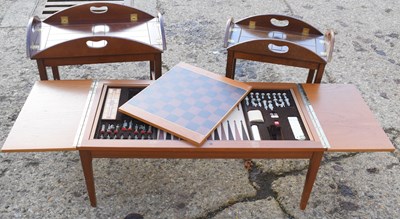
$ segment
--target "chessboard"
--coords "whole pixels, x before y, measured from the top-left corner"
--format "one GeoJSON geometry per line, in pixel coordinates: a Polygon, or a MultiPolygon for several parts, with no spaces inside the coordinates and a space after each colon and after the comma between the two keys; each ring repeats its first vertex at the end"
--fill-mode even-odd
{"type": "Polygon", "coordinates": [[[184,63],[180,63],[149,86],[144,89],[119,108],[119,111],[130,116],[170,133],[191,143],[197,145],[201,145],[212,132],[246,95],[252,87],[242,82],[235,81],[193,66],[184,63]]]}

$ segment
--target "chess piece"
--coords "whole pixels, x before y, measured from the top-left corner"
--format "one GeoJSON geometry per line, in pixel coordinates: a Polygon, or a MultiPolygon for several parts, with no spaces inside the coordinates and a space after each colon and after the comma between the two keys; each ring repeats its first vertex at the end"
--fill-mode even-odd
{"type": "Polygon", "coordinates": [[[129,123],[129,125],[128,130],[131,131],[132,131],[132,128],[133,124],[132,119],[129,123]]]}
{"type": "Polygon", "coordinates": [[[120,129],[120,125],[118,124],[117,123],[115,130],[114,129],[114,134],[118,134],[118,133],[120,129]]]}
{"type": "Polygon", "coordinates": [[[273,111],[274,107],[271,100],[268,100],[268,106],[271,111],[272,109],[273,111]]]}
{"type": "Polygon", "coordinates": [[[135,126],[134,134],[138,134],[139,133],[138,130],[138,125],[136,123],[135,126]]]}
{"type": "Polygon", "coordinates": [[[285,97],[284,99],[286,103],[287,106],[290,107],[290,103],[289,98],[285,97]]]}
{"type": "Polygon", "coordinates": [[[127,124],[126,120],[124,120],[121,130],[124,131],[126,131],[128,126],[128,122],[127,124]]]}
{"type": "Polygon", "coordinates": [[[112,133],[111,126],[109,123],[107,127],[107,132],[108,134],[112,133]]]}
{"type": "Polygon", "coordinates": [[[152,139],[152,132],[153,134],[152,130],[152,126],[149,125],[147,132],[148,138],[148,139],[152,139]]]}
{"type": "Polygon", "coordinates": [[[257,107],[257,104],[255,99],[251,99],[251,102],[253,107],[257,107]]]}
{"type": "Polygon", "coordinates": [[[259,108],[260,107],[262,107],[261,103],[261,99],[259,98],[257,98],[259,108]]]}
{"type": "Polygon", "coordinates": [[[267,100],[263,100],[262,102],[265,109],[268,110],[267,100]]]}
{"type": "Polygon", "coordinates": [[[106,128],[105,124],[102,124],[100,133],[102,134],[105,133],[106,129],[106,128]]]}

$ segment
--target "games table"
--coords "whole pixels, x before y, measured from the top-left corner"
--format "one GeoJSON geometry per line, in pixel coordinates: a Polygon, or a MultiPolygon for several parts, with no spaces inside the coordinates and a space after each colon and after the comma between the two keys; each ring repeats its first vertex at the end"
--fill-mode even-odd
{"type": "MultiPolygon", "coordinates": [[[[172,138],[166,140],[155,137],[133,139],[109,138],[103,138],[99,137],[103,120],[101,115],[104,111],[104,107],[107,97],[106,93],[111,88],[134,89],[141,89],[154,82],[151,81],[125,80],[94,81],[88,80],[77,80],[73,81],[40,81],[36,82],[2,148],[2,152],[38,152],[61,151],[79,151],[91,206],[96,207],[95,185],[92,164],[93,158],[222,158],[309,159],[309,166],[301,198],[300,208],[305,210],[324,152],[357,152],[394,151],[393,146],[354,85],[332,84],[305,84],[269,83],[259,82],[249,83],[254,90],[261,90],[272,89],[276,90],[285,89],[289,91],[293,97],[293,104],[298,110],[299,118],[308,137],[306,140],[255,140],[249,139],[237,140],[207,140],[202,146],[195,146],[183,140],[172,138]]],[[[281,118],[283,128],[283,122],[287,118],[281,118]]],[[[121,100],[118,105],[124,104],[121,100]]],[[[110,131],[111,136],[115,135],[110,131]]]]}

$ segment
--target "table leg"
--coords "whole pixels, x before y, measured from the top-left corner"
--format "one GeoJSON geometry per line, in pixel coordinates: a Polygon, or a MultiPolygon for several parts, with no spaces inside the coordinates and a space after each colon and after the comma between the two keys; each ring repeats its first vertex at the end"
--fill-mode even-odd
{"type": "Polygon", "coordinates": [[[154,61],[150,61],[150,80],[154,80],[155,78],[154,68],[155,66],[154,61]]]}
{"type": "Polygon", "coordinates": [[[235,75],[236,59],[234,57],[234,52],[228,50],[227,60],[226,71],[226,77],[233,79],[234,79],[235,75]]]}
{"type": "Polygon", "coordinates": [[[44,61],[42,59],[38,59],[37,62],[39,72],[40,80],[48,80],[48,78],[46,68],[44,64],[44,61]]]}
{"type": "Polygon", "coordinates": [[[92,207],[96,207],[96,200],[95,187],[93,174],[92,159],[93,159],[90,151],[79,151],[82,167],[84,174],[86,185],[90,202],[92,207]]]}
{"type": "Polygon", "coordinates": [[[52,66],[51,69],[52,67],[53,79],[56,80],[60,80],[59,69],[58,71],[58,66],[52,66]]]}
{"type": "Polygon", "coordinates": [[[314,82],[315,83],[320,83],[322,79],[323,73],[324,75],[325,64],[319,64],[319,66],[317,70],[316,76],[314,82]]]}
{"type": "Polygon", "coordinates": [[[313,69],[309,69],[309,71],[306,83],[313,83],[314,76],[315,74],[315,70],[313,69]]]}
{"type": "Polygon", "coordinates": [[[310,160],[308,171],[306,177],[305,185],[304,186],[300,204],[300,208],[303,210],[306,208],[313,186],[314,183],[318,172],[323,155],[323,152],[314,152],[310,160]]]}
{"type": "Polygon", "coordinates": [[[156,54],[155,57],[154,65],[155,79],[159,79],[157,78],[161,77],[162,73],[162,68],[161,53],[160,54],[156,54]]]}

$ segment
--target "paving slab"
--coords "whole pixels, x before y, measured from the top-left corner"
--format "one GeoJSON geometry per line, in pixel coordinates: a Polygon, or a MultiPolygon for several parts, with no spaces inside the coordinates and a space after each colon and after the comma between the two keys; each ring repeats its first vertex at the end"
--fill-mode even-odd
{"type": "Polygon", "coordinates": [[[38,218],[122,218],[132,212],[137,212],[148,218],[192,218],[205,216],[208,211],[213,211],[228,203],[254,196],[256,190],[248,183],[247,172],[240,160],[197,160],[185,159],[179,160],[157,159],[94,159],[94,168],[98,205],[97,209],[90,207],[85,186],[78,153],[74,152],[54,153],[2,154],[0,173],[2,183],[0,185],[3,197],[0,201],[0,214],[6,218],[17,218],[21,217],[38,218]]]}
{"type": "Polygon", "coordinates": [[[289,172],[296,172],[304,170],[308,168],[308,165],[309,161],[305,159],[272,159],[268,160],[262,159],[254,159],[254,165],[256,165],[263,173],[267,173],[272,174],[278,176],[284,175],[289,172]]]}
{"type": "Polygon", "coordinates": [[[218,219],[226,219],[230,218],[234,219],[236,218],[247,219],[260,219],[269,218],[280,219],[284,219],[288,217],[282,210],[279,205],[274,199],[270,197],[270,198],[259,200],[253,202],[249,202],[239,203],[232,206],[224,210],[213,218],[218,219]]]}
{"type": "Polygon", "coordinates": [[[35,7],[36,7],[37,1],[32,1],[16,0],[18,1],[13,1],[11,4],[9,3],[5,14],[1,22],[0,27],[26,27],[27,23],[33,12],[35,7]]]}
{"type": "Polygon", "coordinates": [[[309,203],[305,211],[299,209],[299,204],[301,192],[305,179],[304,174],[285,176],[273,182],[272,188],[277,194],[276,198],[287,213],[295,218],[396,218],[400,213],[400,184],[397,177],[400,173],[400,166],[398,160],[390,153],[363,153],[356,156],[325,164],[320,168],[316,182],[313,189],[309,203]]]}

